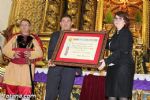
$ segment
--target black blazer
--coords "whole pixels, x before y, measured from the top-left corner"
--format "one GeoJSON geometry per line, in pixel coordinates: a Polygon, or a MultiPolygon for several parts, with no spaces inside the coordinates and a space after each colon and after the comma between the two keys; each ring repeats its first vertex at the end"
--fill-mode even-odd
{"type": "Polygon", "coordinates": [[[60,32],[58,31],[53,33],[52,34],[51,38],[49,42],[48,53],[48,59],[51,59],[52,56],[55,48],[60,35],[60,32]]]}
{"type": "MultiPolygon", "coordinates": [[[[51,59],[52,56],[55,48],[57,44],[57,42],[59,38],[61,32],[59,31],[57,31],[53,33],[52,34],[49,44],[48,51],[48,60],[51,59]]],[[[81,76],[82,72],[81,68],[75,68],[76,72],[78,72],[79,76],[80,74],[81,76]]]]}
{"type": "Polygon", "coordinates": [[[121,64],[134,64],[133,58],[132,55],[133,39],[131,31],[127,28],[122,28],[120,31],[115,33],[110,40],[108,40],[106,47],[106,49],[109,49],[112,53],[109,57],[105,59],[105,62],[108,66],[111,63],[118,64],[116,65],[121,64]]]}

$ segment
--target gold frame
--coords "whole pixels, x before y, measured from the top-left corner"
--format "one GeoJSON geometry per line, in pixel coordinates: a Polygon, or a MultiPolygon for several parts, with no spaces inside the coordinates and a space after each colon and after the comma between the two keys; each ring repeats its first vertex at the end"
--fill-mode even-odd
{"type": "MultiPolygon", "coordinates": [[[[149,0],[142,0],[143,2],[143,15],[142,19],[143,17],[142,28],[142,42],[144,46],[145,51],[149,46],[149,43],[148,42],[150,41],[149,37],[150,39],[149,32],[149,16],[150,10],[149,12],[150,8],[149,10],[150,3],[149,0]]],[[[96,24],[95,29],[99,31],[103,29],[102,28],[103,24],[102,26],[103,18],[103,12],[104,0],[97,0],[98,2],[97,10],[96,14],[97,12],[96,19],[96,24]]]]}
{"type": "MultiPolygon", "coordinates": [[[[68,62],[64,60],[60,61],[56,59],[57,57],[61,46],[64,38],[64,35],[66,35],[70,33],[73,34],[91,34],[92,37],[94,34],[100,34],[104,36],[103,41],[102,39],[102,44],[101,48],[98,49],[102,49],[101,50],[100,54],[96,54],[98,53],[95,54],[99,57],[98,60],[98,61],[102,59],[103,57],[106,44],[108,38],[108,34],[107,33],[103,31],[104,32],[100,31],[102,32],[97,32],[93,31],[95,32],[80,31],[74,31],[76,32],[68,31],[64,31],[62,32],[61,33],[61,34],[59,38],[53,54],[51,59],[54,64],[58,65],[62,65],[71,67],[74,66],[72,67],[77,67],[92,68],[98,68],[100,64],[99,62],[96,64],[90,64],[86,62],[87,63],[73,62],[68,62]]],[[[70,57],[69,59],[71,59],[70,57]]]]}

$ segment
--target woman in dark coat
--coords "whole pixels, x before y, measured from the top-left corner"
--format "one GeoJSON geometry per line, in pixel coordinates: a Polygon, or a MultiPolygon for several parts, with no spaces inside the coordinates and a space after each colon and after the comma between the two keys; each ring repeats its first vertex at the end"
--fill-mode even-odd
{"type": "Polygon", "coordinates": [[[109,39],[106,48],[107,49],[109,49],[112,53],[109,57],[100,61],[101,63],[100,67],[98,68],[99,70],[103,69],[106,64],[108,66],[106,78],[106,95],[108,98],[108,100],[118,100],[116,99],[123,100],[127,100],[132,97],[132,92],[134,73],[135,71],[133,58],[132,55],[133,39],[131,31],[129,29],[129,20],[127,14],[121,11],[120,11],[115,14],[114,22],[115,28],[116,26],[116,31],[115,33],[110,40],[109,39]]]}

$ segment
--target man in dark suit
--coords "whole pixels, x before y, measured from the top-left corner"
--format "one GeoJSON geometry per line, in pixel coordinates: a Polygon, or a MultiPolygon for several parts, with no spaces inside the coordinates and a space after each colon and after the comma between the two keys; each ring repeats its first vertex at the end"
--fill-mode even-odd
{"type": "MultiPolygon", "coordinates": [[[[46,94],[45,100],[56,100],[58,96],[58,100],[70,100],[70,95],[73,87],[74,81],[76,75],[80,75],[81,73],[81,69],[79,68],[68,67],[56,65],[51,62],[51,58],[55,48],[58,40],[61,33],[60,31],[56,31],[58,32],[54,32],[52,35],[50,42],[49,41],[48,56],[49,62],[48,62],[49,67],[47,79],[46,94]]],[[[71,30],[72,23],[72,19],[71,16],[67,15],[64,15],[61,19],[60,23],[61,29],[61,31],[71,30]]]]}

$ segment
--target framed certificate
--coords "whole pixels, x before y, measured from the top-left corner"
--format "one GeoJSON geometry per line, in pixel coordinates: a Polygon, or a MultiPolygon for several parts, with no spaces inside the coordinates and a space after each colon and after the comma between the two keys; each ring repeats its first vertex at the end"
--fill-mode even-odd
{"type": "Polygon", "coordinates": [[[105,32],[88,32],[74,31],[76,32],[69,31],[65,31],[61,33],[59,34],[61,34],[57,43],[57,45],[54,51],[52,58],[52,62],[57,65],[61,65],[73,67],[84,67],[97,68],[99,65],[99,60],[103,58],[103,55],[107,39],[108,36],[107,35],[105,32]]]}

